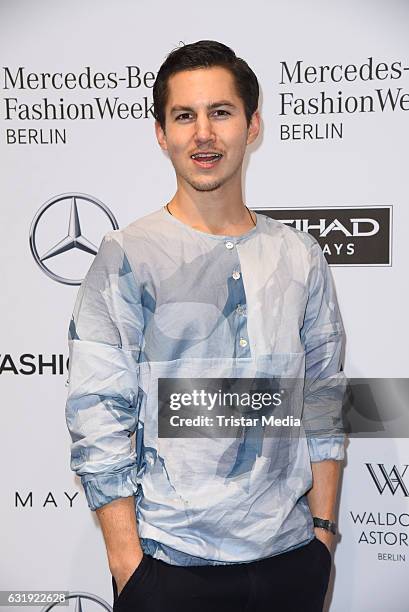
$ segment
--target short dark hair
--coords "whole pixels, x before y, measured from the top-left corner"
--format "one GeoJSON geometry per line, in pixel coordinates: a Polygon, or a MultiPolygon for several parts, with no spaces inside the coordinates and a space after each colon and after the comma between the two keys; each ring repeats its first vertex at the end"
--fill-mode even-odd
{"type": "Polygon", "coordinates": [[[258,105],[259,91],[259,85],[256,75],[244,60],[236,56],[235,52],[229,47],[219,42],[211,40],[203,40],[177,47],[169,53],[159,70],[153,87],[154,117],[160,124],[163,130],[165,129],[165,112],[168,96],[168,81],[171,76],[181,71],[218,66],[226,68],[233,75],[237,93],[243,102],[248,126],[258,105]]]}

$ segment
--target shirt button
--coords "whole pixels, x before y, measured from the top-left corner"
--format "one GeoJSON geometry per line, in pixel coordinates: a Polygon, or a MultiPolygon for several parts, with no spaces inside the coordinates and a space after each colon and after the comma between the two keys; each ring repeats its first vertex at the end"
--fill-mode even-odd
{"type": "Polygon", "coordinates": [[[246,339],[244,338],[240,338],[239,343],[241,347],[246,347],[248,343],[246,339]]]}
{"type": "Polygon", "coordinates": [[[242,315],[246,314],[245,313],[245,306],[244,306],[240,304],[238,306],[237,304],[236,310],[237,314],[242,315]]]}
{"type": "Polygon", "coordinates": [[[233,271],[232,276],[234,280],[238,280],[239,279],[241,275],[239,271],[233,271]]]}
{"type": "Polygon", "coordinates": [[[234,243],[230,241],[226,241],[225,244],[226,248],[229,249],[229,250],[234,248],[234,243]]]}

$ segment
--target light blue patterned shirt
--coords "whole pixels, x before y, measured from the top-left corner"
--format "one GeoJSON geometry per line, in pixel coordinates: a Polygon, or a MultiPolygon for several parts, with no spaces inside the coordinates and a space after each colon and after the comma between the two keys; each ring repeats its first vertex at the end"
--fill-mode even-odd
{"type": "Polygon", "coordinates": [[[344,334],[330,270],[316,239],[257,212],[257,225],[241,236],[212,235],[189,227],[162,208],[106,235],[78,292],[69,329],[69,379],[65,418],[72,438],[71,467],[80,477],[91,511],[118,498],[134,496],[139,534],[144,552],[176,565],[222,564],[251,561],[278,554],[307,543],[315,536],[306,494],[312,485],[311,461],[344,458],[344,436],[340,422],[342,398],[339,392],[345,378],[341,364],[344,334]],[[275,376],[303,379],[302,397],[293,410],[301,417],[304,435],[263,437],[255,442],[246,429],[236,438],[158,438],[158,378],[267,378],[275,376]]]}

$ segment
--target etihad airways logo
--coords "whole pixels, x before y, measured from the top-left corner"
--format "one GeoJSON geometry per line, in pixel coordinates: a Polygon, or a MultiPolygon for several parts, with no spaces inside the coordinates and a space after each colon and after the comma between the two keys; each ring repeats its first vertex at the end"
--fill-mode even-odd
{"type": "Polygon", "coordinates": [[[391,266],[391,252],[392,206],[356,207],[347,208],[334,206],[329,208],[279,208],[257,209],[258,211],[300,231],[310,233],[318,241],[329,264],[336,265],[391,266]]]}
{"type": "Polygon", "coordinates": [[[311,219],[301,219],[279,220],[283,223],[292,225],[297,229],[301,231],[308,232],[317,230],[319,237],[326,237],[332,232],[339,232],[347,237],[368,236],[372,236],[378,233],[380,229],[380,224],[376,219],[370,218],[350,218],[348,223],[349,229],[343,222],[336,218],[330,221],[324,218],[320,218],[318,223],[311,222],[311,219]]]}
{"type": "Polygon", "coordinates": [[[404,480],[409,465],[404,465],[400,471],[395,464],[391,469],[387,469],[384,464],[377,464],[365,463],[366,466],[379,493],[382,495],[388,489],[393,496],[399,489],[404,497],[409,497],[409,492],[404,480]]]}

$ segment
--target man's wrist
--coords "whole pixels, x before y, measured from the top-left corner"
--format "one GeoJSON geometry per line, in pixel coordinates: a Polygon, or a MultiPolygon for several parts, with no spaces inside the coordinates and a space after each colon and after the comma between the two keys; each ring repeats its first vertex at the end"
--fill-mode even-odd
{"type": "Polygon", "coordinates": [[[109,557],[109,567],[111,572],[114,576],[122,572],[127,572],[129,569],[134,568],[139,564],[142,559],[144,553],[142,549],[138,547],[138,549],[126,552],[126,553],[115,555],[109,557]]]}
{"type": "Polygon", "coordinates": [[[325,519],[320,517],[314,516],[313,519],[314,528],[317,528],[322,529],[326,531],[335,535],[337,532],[337,527],[335,522],[328,519],[325,519]]]}

